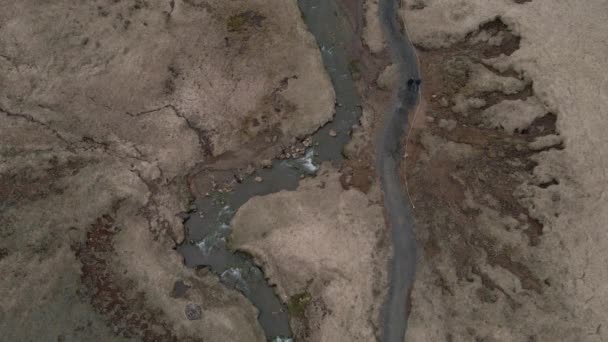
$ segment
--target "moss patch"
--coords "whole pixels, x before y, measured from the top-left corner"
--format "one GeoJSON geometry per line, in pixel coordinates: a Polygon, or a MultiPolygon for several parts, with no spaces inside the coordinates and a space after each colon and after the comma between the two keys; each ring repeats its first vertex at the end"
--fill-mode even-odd
{"type": "Polygon", "coordinates": [[[287,302],[287,307],[290,315],[297,317],[302,317],[304,314],[312,298],[309,292],[303,292],[294,295],[290,297],[288,304],[287,302]]]}
{"type": "Polygon", "coordinates": [[[227,21],[227,28],[229,32],[234,32],[243,31],[249,27],[258,27],[258,28],[262,26],[262,21],[266,18],[255,11],[248,10],[238,14],[230,16],[227,21]]]}

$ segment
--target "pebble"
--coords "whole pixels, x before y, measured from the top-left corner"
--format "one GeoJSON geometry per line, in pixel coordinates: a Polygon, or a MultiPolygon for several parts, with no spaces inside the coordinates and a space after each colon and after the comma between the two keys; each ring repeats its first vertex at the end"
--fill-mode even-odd
{"type": "Polygon", "coordinates": [[[426,121],[430,123],[431,123],[435,121],[435,118],[431,116],[426,116],[426,121]]]}
{"type": "Polygon", "coordinates": [[[312,144],[312,138],[308,137],[302,142],[305,147],[310,147],[312,144]]]}
{"type": "Polygon", "coordinates": [[[202,309],[200,305],[193,303],[187,303],[185,307],[185,313],[186,317],[190,320],[200,320],[202,317],[202,309]]]}
{"type": "Polygon", "coordinates": [[[330,131],[329,129],[329,134],[331,137],[335,137],[337,136],[337,132],[335,130],[331,129],[330,131]]]}
{"type": "Polygon", "coordinates": [[[265,159],[261,161],[261,166],[264,168],[270,168],[272,165],[272,161],[269,159],[265,159]]]}
{"type": "Polygon", "coordinates": [[[448,107],[449,105],[449,104],[448,100],[444,97],[442,97],[439,102],[442,107],[448,107]]]}
{"type": "Polygon", "coordinates": [[[263,178],[259,176],[258,176],[254,178],[255,181],[259,183],[261,183],[263,180],[263,178]]]}

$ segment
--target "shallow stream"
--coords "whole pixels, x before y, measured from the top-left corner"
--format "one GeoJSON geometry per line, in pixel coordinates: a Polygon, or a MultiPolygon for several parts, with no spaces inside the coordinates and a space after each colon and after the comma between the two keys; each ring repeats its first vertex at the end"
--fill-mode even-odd
{"type": "Polygon", "coordinates": [[[258,319],[269,341],[289,341],[292,335],[289,324],[289,317],[287,307],[278,297],[267,281],[261,269],[257,267],[249,255],[230,250],[227,245],[227,240],[230,234],[230,222],[236,211],[252,197],[274,193],[283,190],[292,191],[296,189],[302,176],[314,176],[320,163],[327,161],[339,161],[343,159],[342,152],[344,146],[350,139],[349,132],[353,125],[357,124],[361,113],[360,102],[350,71],[352,59],[345,44],[353,39],[354,34],[335,0],[299,0],[298,2],[305,22],[309,30],[315,37],[320,49],[325,67],[330,77],[336,93],[336,111],[333,121],[318,130],[312,137],[314,144],[301,159],[275,160],[271,168],[258,170],[251,176],[246,178],[229,193],[212,193],[209,197],[199,198],[195,202],[197,209],[186,221],[187,235],[186,242],[178,247],[178,251],[183,255],[186,265],[190,267],[206,267],[219,276],[223,284],[242,292],[259,311],[258,319]],[[264,182],[258,182],[253,179],[257,176],[263,177],[264,182]],[[333,137],[329,134],[330,130],[337,131],[337,136],[333,137]]]}

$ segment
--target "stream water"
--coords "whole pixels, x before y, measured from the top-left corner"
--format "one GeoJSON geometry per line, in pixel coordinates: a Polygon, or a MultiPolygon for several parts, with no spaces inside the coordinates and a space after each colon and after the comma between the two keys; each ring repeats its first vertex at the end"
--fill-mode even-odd
{"type": "Polygon", "coordinates": [[[292,335],[290,329],[288,312],[285,304],[277,296],[273,289],[268,283],[261,269],[257,267],[249,255],[230,250],[227,243],[231,228],[230,223],[236,211],[252,197],[274,193],[283,190],[296,190],[302,175],[314,176],[320,163],[327,161],[338,161],[342,159],[342,149],[349,140],[349,129],[358,122],[361,113],[360,102],[349,68],[352,59],[345,44],[352,40],[354,34],[335,0],[299,0],[298,3],[306,24],[318,43],[324,64],[333,84],[337,102],[335,115],[332,121],[317,131],[312,137],[315,145],[307,151],[306,156],[300,159],[274,160],[272,168],[257,170],[253,176],[245,178],[231,193],[212,193],[210,197],[198,198],[195,202],[197,209],[186,221],[187,241],[177,248],[184,258],[186,265],[190,267],[204,266],[219,276],[224,285],[239,291],[259,310],[259,322],[269,341],[289,341],[292,335]],[[254,176],[261,176],[265,181],[260,183],[254,181],[254,176]],[[330,137],[329,130],[337,131],[337,137],[330,137]]]}

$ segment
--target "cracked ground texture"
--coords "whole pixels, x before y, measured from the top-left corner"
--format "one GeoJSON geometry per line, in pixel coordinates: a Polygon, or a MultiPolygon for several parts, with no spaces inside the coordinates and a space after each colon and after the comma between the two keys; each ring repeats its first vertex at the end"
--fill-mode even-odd
{"type": "Polygon", "coordinates": [[[305,30],[295,1],[153,1],[149,0],[78,2],[1,1],[0,26],[0,275],[0,323],[1,339],[9,341],[47,340],[70,341],[174,340],[187,341],[265,341],[256,319],[256,310],[238,293],[224,288],[215,277],[202,270],[186,270],[172,248],[183,239],[182,220],[176,215],[187,210],[191,198],[186,179],[193,166],[224,153],[249,148],[244,157],[255,155],[255,151],[267,149],[265,136],[273,136],[280,142],[311,132],[330,119],[333,113],[334,93],[312,36],[305,30]],[[189,321],[183,311],[188,302],[202,306],[202,319],[189,321]],[[181,280],[191,287],[183,297],[170,296],[175,282],[181,280]]]}
{"type": "Polygon", "coordinates": [[[605,112],[608,102],[606,70],[608,8],[605,1],[595,0],[582,3],[576,1],[444,0],[407,0],[402,13],[411,37],[418,47],[425,88],[424,99],[409,140],[406,169],[414,204],[420,250],[416,284],[413,292],[408,341],[608,341],[608,286],[606,223],[608,219],[608,198],[606,194],[608,159],[605,112]]]}

